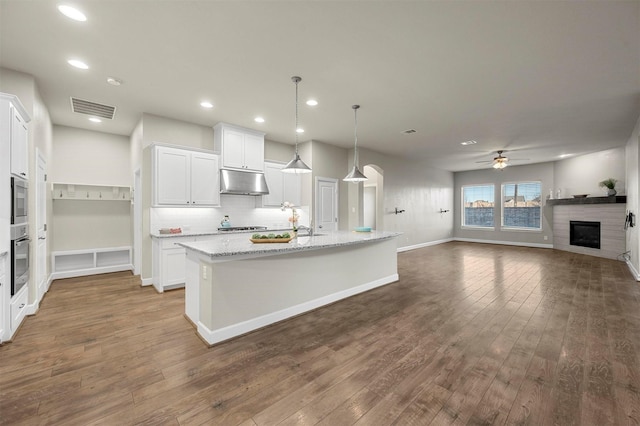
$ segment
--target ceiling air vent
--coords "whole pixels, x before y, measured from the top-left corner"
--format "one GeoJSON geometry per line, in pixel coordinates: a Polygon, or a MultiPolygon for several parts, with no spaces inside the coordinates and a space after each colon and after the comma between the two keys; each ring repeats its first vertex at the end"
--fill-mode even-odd
{"type": "Polygon", "coordinates": [[[111,120],[114,118],[116,107],[97,103],[77,98],[71,97],[71,104],[73,112],[111,120]]]}
{"type": "Polygon", "coordinates": [[[405,130],[400,133],[405,134],[407,135],[412,134],[418,132],[414,129],[407,129],[409,130],[405,130]]]}

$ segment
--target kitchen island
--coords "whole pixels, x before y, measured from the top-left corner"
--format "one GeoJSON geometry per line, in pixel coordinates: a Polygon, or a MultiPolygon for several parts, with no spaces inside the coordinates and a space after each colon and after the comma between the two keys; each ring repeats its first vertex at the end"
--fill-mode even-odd
{"type": "Polygon", "coordinates": [[[185,314],[195,326],[200,337],[208,344],[212,345],[351,296],[398,280],[396,233],[376,231],[364,233],[339,231],[321,235],[299,236],[287,243],[274,243],[256,244],[251,242],[247,234],[221,235],[213,240],[178,244],[186,249],[185,314]]]}

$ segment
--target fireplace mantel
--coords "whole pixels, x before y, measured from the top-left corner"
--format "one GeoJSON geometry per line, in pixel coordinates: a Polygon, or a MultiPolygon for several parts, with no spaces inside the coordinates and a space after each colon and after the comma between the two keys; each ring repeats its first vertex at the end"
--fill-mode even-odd
{"type": "Polygon", "coordinates": [[[604,204],[625,204],[627,197],[623,195],[618,196],[594,197],[573,198],[557,199],[550,199],[546,200],[546,205],[550,206],[567,205],[581,205],[604,204]]]}

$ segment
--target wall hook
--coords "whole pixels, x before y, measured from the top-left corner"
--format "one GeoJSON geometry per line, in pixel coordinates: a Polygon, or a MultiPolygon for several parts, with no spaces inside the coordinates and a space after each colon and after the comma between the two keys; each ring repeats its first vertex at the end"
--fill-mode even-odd
{"type": "Polygon", "coordinates": [[[447,209],[442,209],[442,207],[439,211],[439,213],[445,213],[450,211],[447,209]]]}
{"type": "Polygon", "coordinates": [[[398,209],[396,206],[395,211],[396,216],[397,214],[405,212],[405,210],[403,209],[398,209]]]}

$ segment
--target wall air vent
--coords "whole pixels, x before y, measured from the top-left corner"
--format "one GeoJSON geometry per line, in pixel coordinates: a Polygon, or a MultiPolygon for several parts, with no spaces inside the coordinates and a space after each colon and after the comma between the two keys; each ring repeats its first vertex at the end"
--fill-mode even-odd
{"type": "Polygon", "coordinates": [[[114,118],[116,107],[97,103],[77,98],[71,97],[71,106],[73,112],[111,120],[114,118]]]}
{"type": "Polygon", "coordinates": [[[407,129],[409,130],[405,130],[400,133],[405,134],[406,134],[406,135],[415,133],[418,132],[414,129],[407,129]]]}

